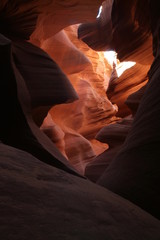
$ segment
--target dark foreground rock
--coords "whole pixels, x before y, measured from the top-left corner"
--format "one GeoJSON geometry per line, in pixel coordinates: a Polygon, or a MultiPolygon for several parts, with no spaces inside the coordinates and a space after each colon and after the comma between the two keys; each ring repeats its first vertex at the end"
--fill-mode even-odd
{"type": "Polygon", "coordinates": [[[82,240],[98,239],[103,240],[115,240],[119,239],[128,240],[160,240],[160,222],[150,215],[128,201],[123,199],[117,195],[89,181],[65,172],[64,171],[48,165],[40,161],[31,155],[23,151],[5,145],[0,143],[0,166],[1,170],[0,179],[0,207],[1,211],[0,218],[0,235],[2,240],[26,240],[30,239],[39,240],[65,240],[69,240],[73,239],[82,240]]]}

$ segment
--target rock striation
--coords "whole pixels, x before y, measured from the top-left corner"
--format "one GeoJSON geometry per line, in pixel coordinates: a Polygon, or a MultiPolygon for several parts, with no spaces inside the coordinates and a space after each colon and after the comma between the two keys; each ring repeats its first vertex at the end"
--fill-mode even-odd
{"type": "Polygon", "coordinates": [[[97,182],[107,168],[118,153],[122,147],[123,144],[131,128],[133,120],[133,118],[131,115],[118,121],[116,123],[110,124],[105,127],[104,127],[97,133],[96,138],[98,141],[106,143],[109,145],[109,149],[105,150],[104,152],[97,156],[88,164],[87,165],[85,171],[85,176],[94,182],[97,182]]]}
{"type": "Polygon", "coordinates": [[[160,69],[159,45],[160,13],[158,0],[133,0],[129,1],[111,0],[84,0],[80,1],[70,0],[45,0],[32,0],[26,1],[0,0],[0,71],[1,75],[0,88],[0,105],[1,109],[0,132],[0,212],[0,235],[3,240],[24,240],[33,239],[37,240],[68,239],[140,240],[160,240],[160,165],[159,161],[160,117],[159,107],[160,101],[159,87],[160,69]],[[114,70],[114,62],[109,62],[104,51],[114,50],[117,55],[117,65],[114,70]],[[125,71],[121,76],[117,73],[125,61],[134,61],[135,65],[125,71]],[[102,12],[100,17],[96,18],[100,4],[102,4],[102,12]]]}
{"type": "MultiPolygon", "coordinates": [[[[149,72],[149,80],[134,119],[132,127],[121,150],[114,159],[110,165],[106,170],[98,182],[99,184],[104,186],[114,192],[135,203],[158,218],[160,218],[159,200],[160,194],[159,188],[160,178],[159,168],[160,170],[159,157],[159,121],[159,91],[158,87],[159,73],[158,63],[159,65],[158,48],[154,53],[155,58],[153,63],[149,72]]],[[[158,32],[158,23],[157,21],[156,26],[152,25],[153,39],[154,41],[159,33],[158,32]]],[[[152,17],[153,11],[157,5],[157,0],[153,2],[150,2],[149,6],[152,17]]],[[[156,17],[160,17],[157,12],[156,17]]],[[[152,24],[156,23],[152,19],[152,24]]]]}
{"type": "Polygon", "coordinates": [[[149,65],[141,65],[137,63],[135,65],[123,72],[121,76],[114,78],[110,79],[109,84],[107,91],[107,95],[111,102],[117,105],[118,109],[117,116],[122,117],[124,117],[130,115],[131,113],[130,109],[126,103],[126,102],[130,95],[136,92],[141,88],[147,84],[148,78],[147,74],[149,70],[149,65]]]}
{"type": "Polygon", "coordinates": [[[1,58],[1,69],[2,73],[1,88],[1,106],[3,117],[0,125],[1,129],[1,141],[6,144],[14,147],[28,152],[32,154],[48,164],[54,165],[61,168],[65,169],[74,174],[77,174],[72,167],[68,162],[52,143],[40,130],[33,121],[31,111],[30,96],[26,87],[25,82],[19,70],[16,66],[13,58],[12,51],[12,45],[11,41],[6,38],[2,35],[0,35],[0,47],[1,55],[6,57],[1,58]]]}

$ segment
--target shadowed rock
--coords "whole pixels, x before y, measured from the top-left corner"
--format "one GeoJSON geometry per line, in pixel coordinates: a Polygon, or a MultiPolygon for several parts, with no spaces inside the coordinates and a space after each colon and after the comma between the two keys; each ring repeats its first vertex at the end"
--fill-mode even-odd
{"type": "Polygon", "coordinates": [[[2,35],[0,35],[0,45],[1,59],[0,57],[1,74],[2,78],[1,79],[1,111],[2,115],[0,127],[1,137],[1,141],[8,145],[13,146],[19,149],[22,149],[32,154],[38,158],[46,163],[76,174],[73,168],[53,144],[40,130],[35,124],[32,119],[31,115],[30,98],[23,78],[15,65],[12,54],[12,47],[11,42],[2,35]]]}
{"type": "Polygon", "coordinates": [[[142,99],[137,112],[130,132],[121,151],[117,156],[112,162],[105,172],[101,178],[98,183],[106,187],[111,190],[135,203],[158,218],[160,218],[160,207],[159,203],[160,199],[160,156],[159,152],[160,138],[160,122],[159,115],[160,117],[159,107],[160,101],[159,86],[159,82],[160,72],[159,68],[155,69],[156,65],[158,66],[159,62],[159,58],[153,65],[150,72],[150,76],[145,93],[142,99]]]}
{"type": "Polygon", "coordinates": [[[144,94],[146,87],[146,85],[145,85],[142,87],[137,91],[128,96],[128,97],[125,102],[125,103],[129,108],[131,111],[133,116],[135,115],[139,106],[141,100],[144,94]]]}
{"type": "Polygon", "coordinates": [[[118,153],[120,151],[129,131],[130,131],[133,120],[134,119],[130,116],[126,118],[124,118],[116,123],[108,125],[109,126],[104,127],[100,130],[96,136],[96,139],[109,145],[109,149],[105,150],[104,152],[97,156],[88,164],[87,165],[85,171],[85,176],[94,182],[96,182],[102,175],[107,168],[118,153]]]}
{"type": "Polygon", "coordinates": [[[159,11],[156,10],[160,7],[158,1],[150,1],[150,10],[152,22],[153,46],[153,52],[155,59],[149,72],[149,80],[146,86],[145,92],[142,98],[133,122],[132,128],[127,137],[122,149],[104,173],[98,182],[99,184],[104,186],[118,194],[135,203],[153,215],[160,219],[160,204],[159,206],[160,198],[160,153],[159,149],[160,143],[160,107],[159,109],[160,101],[159,86],[160,70],[159,66],[160,62],[159,55],[159,45],[155,45],[159,35],[159,21],[156,19],[160,19],[159,11]]]}
{"type": "Polygon", "coordinates": [[[78,38],[85,42],[87,44],[93,49],[99,51],[105,51],[111,49],[109,48],[113,48],[110,45],[112,41],[112,21],[111,17],[113,0],[107,0],[102,3],[103,8],[100,17],[93,22],[91,23],[85,23],[80,25],[78,29],[78,38]]]}
{"type": "Polygon", "coordinates": [[[70,82],[66,76],[61,70],[57,64],[41,49],[35,46],[28,42],[14,42],[13,45],[12,50],[14,61],[16,66],[20,72],[24,80],[30,94],[31,98],[31,103],[32,107],[47,106],[54,106],[52,105],[73,101],[79,99],[73,87],[70,82]]]}
{"type": "MultiPolygon", "coordinates": [[[[159,86],[160,70],[159,46],[160,12],[158,0],[149,1],[127,0],[114,0],[112,9],[112,1],[107,1],[101,18],[95,24],[81,25],[79,29],[85,29],[81,36],[91,47],[99,50],[112,48],[117,51],[119,60],[132,58],[147,68],[152,60],[151,30],[153,34],[153,51],[155,60],[149,73],[149,81],[137,111],[133,125],[126,140],[127,127],[124,132],[112,126],[112,132],[108,132],[108,140],[103,133],[102,139],[111,146],[125,140],[120,152],[115,156],[98,182],[102,187],[94,184],[80,175],[49,139],[45,136],[35,124],[32,118],[32,107],[45,107],[37,110],[43,114],[38,118],[40,124],[50,105],[76,99],[76,94],[65,75],[61,72],[56,64],[42,51],[33,45],[22,40],[27,39],[40,46],[46,40],[65,27],[71,24],[93,20],[95,16],[98,6],[103,1],[93,0],[73,1],[31,0],[27,1],[1,0],[0,5],[0,32],[4,33],[0,37],[0,49],[1,97],[0,148],[0,166],[1,170],[0,179],[0,205],[1,210],[0,221],[0,236],[6,240],[25,240],[32,239],[37,240],[68,239],[87,240],[94,239],[115,240],[119,239],[128,240],[160,240],[160,222],[155,218],[160,218],[160,154],[159,150],[160,142],[160,90],[159,86]],[[55,91],[56,100],[51,99],[54,94],[52,78],[57,73],[63,84],[58,86],[58,95],[55,91]],[[148,3],[150,3],[151,23],[151,29],[149,24],[148,3]],[[61,95],[61,86],[66,95],[61,95]],[[4,35],[10,38],[14,43],[5,38],[4,35]],[[106,187],[115,193],[111,192],[103,187],[106,187]],[[87,38],[87,30],[89,34],[87,38]],[[41,89],[37,89],[40,85],[41,89]]],[[[114,116],[118,109],[107,99],[101,98],[101,87],[105,81],[100,82],[98,91],[93,91],[92,85],[96,85],[101,77],[97,78],[98,70],[95,75],[98,80],[94,84],[94,77],[91,82],[80,76],[76,83],[82,91],[82,96],[85,100],[85,105],[82,112],[78,110],[73,113],[74,119],[66,118],[67,125],[73,125],[75,130],[93,140],[93,137],[100,128],[106,124],[118,119],[114,116]],[[81,121],[84,115],[84,121],[76,122],[76,118],[81,121]],[[81,128],[84,122],[86,127],[81,128]],[[97,100],[99,104],[97,113],[97,100]]],[[[113,89],[112,101],[115,93],[117,104],[124,114],[122,106],[126,99],[132,92],[128,93],[128,85],[119,84],[113,89]]],[[[56,129],[58,141],[64,146],[63,137],[69,145],[71,132],[65,134],[56,129]]],[[[99,66],[96,60],[90,67],[97,70],[99,66]]],[[[72,108],[56,118],[72,113],[72,108]]],[[[57,140],[52,130],[48,135],[57,140]]],[[[72,153],[66,143],[66,148],[71,156],[72,153]]],[[[146,80],[137,77],[138,81],[146,80]]],[[[104,158],[105,152],[102,156],[102,165],[104,158]]],[[[146,70],[142,73],[146,76],[146,70]]],[[[76,107],[81,106],[81,102],[76,107]]]]}
{"type": "Polygon", "coordinates": [[[148,64],[152,63],[152,42],[150,26],[150,18],[149,9],[148,5],[145,0],[138,1],[134,0],[128,1],[129,0],[124,0],[122,5],[121,0],[107,0],[102,4],[103,8],[102,12],[100,16],[94,23],[86,24],[81,24],[78,31],[79,37],[93,49],[99,51],[115,50],[117,52],[119,61],[130,60],[141,63],[148,64]]]}
{"type": "Polygon", "coordinates": [[[118,111],[117,116],[124,117],[130,114],[131,114],[130,108],[129,107],[126,103],[127,98],[132,94],[137,91],[148,82],[148,78],[147,74],[149,69],[149,65],[141,65],[137,63],[132,67],[123,72],[123,74],[119,77],[110,80],[108,88],[107,91],[107,95],[111,102],[116,104],[118,107],[118,111]]]}
{"type": "Polygon", "coordinates": [[[0,218],[0,234],[2,239],[9,240],[14,240],[21,239],[26,240],[30,239],[39,240],[60,240],[65,239],[74,240],[91,239],[95,240],[99,239],[103,240],[116,240],[121,237],[124,240],[128,240],[128,235],[130,240],[158,240],[160,237],[160,225],[159,221],[136,206],[107,190],[88,181],[72,175],[54,167],[45,164],[26,152],[5,145],[0,143],[0,167],[1,171],[0,178],[0,207],[1,211],[0,218]]]}

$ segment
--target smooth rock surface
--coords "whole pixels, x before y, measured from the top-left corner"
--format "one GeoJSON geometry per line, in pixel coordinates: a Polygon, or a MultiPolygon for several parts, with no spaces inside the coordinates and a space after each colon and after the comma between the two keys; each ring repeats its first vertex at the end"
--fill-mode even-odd
{"type": "Polygon", "coordinates": [[[109,124],[108,126],[104,127],[97,133],[96,138],[98,140],[101,142],[106,143],[109,145],[109,149],[106,150],[102,153],[96,156],[91,162],[87,164],[85,171],[85,176],[94,182],[97,182],[107,168],[118,153],[121,149],[124,142],[131,128],[133,120],[133,116],[129,116],[125,118],[123,118],[123,119],[116,122],[117,123],[109,124]]]}
{"type": "Polygon", "coordinates": [[[94,184],[87,180],[83,180],[58,169],[41,162],[28,153],[0,143],[0,166],[1,170],[0,181],[0,206],[1,210],[0,221],[0,234],[2,239],[9,240],[26,240],[30,239],[39,240],[50,240],[54,239],[59,240],[68,239],[79,240],[83,239],[90,240],[90,239],[113,240],[121,239],[128,240],[128,235],[130,240],[158,240],[160,237],[160,222],[139,208],[127,201],[105,189],[94,184]]]}
{"type": "Polygon", "coordinates": [[[159,145],[160,122],[159,115],[160,117],[159,106],[160,99],[159,88],[159,82],[160,72],[159,68],[155,67],[159,65],[159,59],[157,59],[153,65],[150,72],[150,78],[144,95],[142,99],[136,114],[134,120],[131,131],[130,131],[128,136],[122,149],[106,170],[98,182],[99,184],[104,186],[111,190],[135,203],[158,218],[160,218],[160,208],[159,204],[160,198],[160,158],[159,145]]]}

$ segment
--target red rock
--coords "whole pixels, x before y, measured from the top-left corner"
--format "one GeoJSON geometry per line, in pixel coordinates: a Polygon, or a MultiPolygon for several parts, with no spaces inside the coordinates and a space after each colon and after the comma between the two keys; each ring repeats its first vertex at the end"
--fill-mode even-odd
{"type": "Polygon", "coordinates": [[[149,65],[143,65],[137,64],[123,72],[123,74],[119,77],[112,79],[112,81],[110,81],[109,86],[107,90],[107,94],[110,101],[118,106],[118,111],[117,116],[123,117],[128,115],[132,113],[131,112],[129,108],[127,107],[126,102],[127,98],[132,94],[137,91],[147,83],[148,79],[147,74],[149,69],[149,65]]]}
{"type": "Polygon", "coordinates": [[[104,127],[100,130],[96,136],[96,139],[109,145],[109,149],[106,150],[102,153],[94,158],[93,159],[89,164],[87,164],[85,171],[85,175],[86,177],[94,182],[97,182],[107,168],[118,153],[121,149],[124,142],[127,136],[129,131],[130,131],[133,120],[132,115],[128,117],[123,119],[113,124],[109,124],[108,126],[104,127]]]}
{"type": "Polygon", "coordinates": [[[160,116],[159,107],[160,97],[159,80],[160,76],[159,63],[159,28],[160,11],[158,0],[148,1],[124,0],[104,1],[101,18],[94,20],[101,1],[95,0],[72,1],[45,0],[14,1],[0,0],[0,34],[1,98],[1,122],[0,126],[1,136],[0,144],[1,152],[0,164],[1,168],[1,199],[0,234],[3,239],[65,239],[122,239],[158,240],[160,236],[158,221],[148,213],[160,219],[160,166],[159,162],[160,116]],[[92,183],[80,174],[59,151],[56,147],[73,159],[73,164],[83,171],[85,166],[94,157],[93,141],[95,146],[94,137],[101,128],[118,120],[117,113],[122,117],[136,113],[131,130],[125,139],[127,132],[119,126],[115,128],[111,126],[106,138],[102,133],[102,140],[109,142],[110,149],[97,157],[101,161],[97,172],[93,170],[94,180],[99,179],[97,173],[102,174],[102,167],[107,153],[110,160],[105,164],[106,169],[98,182],[103,188],[92,183]],[[111,70],[102,52],[94,52],[93,48],[100,51],[112,49],[116,51],[121,62],[131,60],[137,62],[136,66],[126,72],[118,79],[111,82],[109,88],[109,98],[105,95],[111,70]],[[63,49],[68,55],[68,60],[76,52],[75,68],[71,69],[72,61],[67,68],[65,58],[58,55],[58,51],[48,51],[51,45],[56,33],[59,41],[63,35],[63,49]],[[77,99],[76,90],[80,98],[75,102],[58,107],[54,106],[50,111],[56,122],[43,129],[53,142],[38,128],[33,120],[33,115],[39,127],[51,105],[71,101],[77,99]],[[31,44],[46,48],[48,53],[54,53],[62,72],[46,53],[31,44]],[[56,90],[52,88],[56,86],[51,80],[55,73],[62,81],[56,90]],[[79,26],[78,35],[85,43],[76,38],[76,27],[65,27],[75,24],[84,23],[79,26]],[[131,95],[147,83],[145,93],[131,95]],[[136,106],[127,105],[127,98],[131,103],[136,102],[136,106]],[[149,81],[147,75],[150,65],[153,60],[153,54],[155,58],[148,75],[149,81]],[[68,73],[68,78],[62,73],[63,69],[68,73]],[[118,147],[122,149],[113,157],[118,147]],[[29,91],[31,95],[32,107],[30,106],[29,91]],[[116,194],[110,192],[103,187],[108,188],[116,194]],[[65,49],[64,43],[69,44],[65,49]],[[29,40],[32,44],[24,41],[29,40]],[[34,77],[32,71],[34,67],[34,77]],[[124,145],[120,145],[125,140],[124,145]]]}
{"type": "Polygon", "coordinates": [[[45,41],[41,44],[41,48],[51,56],[66,74],[70,74],[79,73],[79,72],[84,70],[87,66],[91,64],[89,59],[75,46],[69,38],[64,30],[61,31],[45,41]]]}
{"type": "Polygon", "coordinates": [[[35,124],[32,118],[31,111],[30,99],[27,87],[26,87],[24,79],[15,65],[11,49],[12,45],[11,41],[6,38],[2,35],[0,35],[0,48],[1,56],[5,57],[1,59],[2,84],[1,91],[1,112],[3,116],[0,126],[1,137],[1,141],[13,147],[27,151],[33,155],[37,157],[42,161],[48,164],[56,166],[70,172],[74,174],[78,174],[74,168],[70,165],[66,159],[58,150],[53,144],[42,132],[35,124]],[[4,99],[6,103],[4,105],[4,99]]]}

